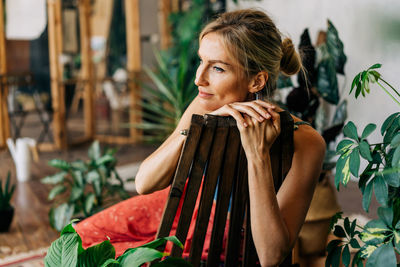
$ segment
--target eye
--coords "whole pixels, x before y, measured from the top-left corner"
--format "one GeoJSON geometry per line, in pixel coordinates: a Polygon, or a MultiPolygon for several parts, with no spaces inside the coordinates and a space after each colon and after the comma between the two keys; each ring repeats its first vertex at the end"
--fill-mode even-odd
{"type": "Polygon", "coordinates": [[[218,72],[222,72],[221,73],[225,71],[225,70],[217,66],[213,66],[213,69],[218,72]]]}

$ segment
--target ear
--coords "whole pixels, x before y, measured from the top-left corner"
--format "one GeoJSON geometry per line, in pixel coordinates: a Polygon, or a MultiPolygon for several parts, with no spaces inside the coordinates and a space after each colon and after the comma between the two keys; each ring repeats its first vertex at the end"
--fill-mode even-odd
{"type": "Polygon", "coordinates": [[[264,71],[260,71],[260,72],[253,76],[250,81],[248,87],[248,91],[251,93],[255,93],[263,89],[265,86],[268,79],[268,73],[264,71]]]}

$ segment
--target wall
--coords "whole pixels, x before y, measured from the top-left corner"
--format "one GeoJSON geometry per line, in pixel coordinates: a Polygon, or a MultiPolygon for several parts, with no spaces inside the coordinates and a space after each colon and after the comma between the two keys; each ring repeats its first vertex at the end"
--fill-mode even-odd
{"type": "MultiPolygon", "coordinates": [[[[381,73],[386,80],[400,90],[400,0],[382,0],[378,1],[368,0],[338,0],[334,1],[326,0],[305,0],[301,1],[291,0],[265,0],[261,1],[239,1],[238,6],[229,1],[228,10],[251,7],[257,7],[268,13],[273,19],[282,33],[292,38],[294,43],[298,44],[300,35],[307,26],[312,39],[315,44],[318,31],[326,28],[326,18],[330,19],[336,27],[344,44],[344,49],[348,59],[345,69],[346,77],[338,79],[342,97],[348,99],[348,119],[354,121],[359,128],[364,127],[370,122],[377,124],[379,129],[384,119],[389,115],[400,110],[399,106],[394,102],[376,85],[372,86],[371,94],[364,98],[354,99],[354,95],[348,95],[353,77],[359,72],[375,63],[383,63],[381,73]]],[[[374,142],[378,141],[379,134],[375,133],[369,141],[374,142]]]]}

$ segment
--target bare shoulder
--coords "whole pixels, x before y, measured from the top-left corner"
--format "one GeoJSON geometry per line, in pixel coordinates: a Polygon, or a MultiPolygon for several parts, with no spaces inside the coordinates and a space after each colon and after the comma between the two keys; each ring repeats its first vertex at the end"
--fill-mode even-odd
{"type": "MultiPolygon", "coordinates": [[[[308,125],[300,125],[296,131],[295,129],[294,135],[294,139],[295,153],[302,155],[306,154],[310,157],[323,158],[325,154],[326,144],[323,138],[315,129],[308,125]]],[[[300,120],[295,117],[295,122],[300,120]]]]}

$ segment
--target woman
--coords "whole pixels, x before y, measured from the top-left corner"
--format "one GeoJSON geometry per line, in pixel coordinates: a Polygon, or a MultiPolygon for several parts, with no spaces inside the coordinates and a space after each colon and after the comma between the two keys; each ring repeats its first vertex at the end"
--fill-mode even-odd
{"type": "MultiPolygon", "coordinates": [[[[160,147],[143,162],[136,177],[136,189],[141,194],[154,193],[148,196],[140,196],[121,203],[79,224],[76,230],[82,235],[85,246],[100,241],[105,237],[103,233],[97,235],[88,229],[105,232],[117,244],[125,244],[119,249],[130,247],[129,238],[136,240],[138,244],[155,234],[172,179],[185,138],[179,131],[189,128],[192,114],[209,114],[231,116],[236,120],[242,143],[248,162],[248,179],[250,202],[251,225],[255,246],[262,266],[277,266],[292,249],[305,218],[321,168],[325,150],[325,144],[321,136],[309,126],[303,124],[294,134],[294,154],[290,170],[278,193],[275,194],[269,155],[269,149],[280,132],[279,107],[262,100],[252,100],[272,93],[276,86],[276,81],[280,71],[287,75],[295,74],[302,68],[300,59],[290,39],[282,40],[279,32],[269,17],[261,11],[251,10],[240,10],[223,14],[204,28],[199,37],[200,46],[198,52],[200,59],[195,81],[199,91],[198,95],[188,107],[174,132],[160,147]],[[119,229],[110,229],[106,221],[111,219],[116,222],[119,229]]],[[[295,122],[301,120],[293,116],[295,122]]]]}

